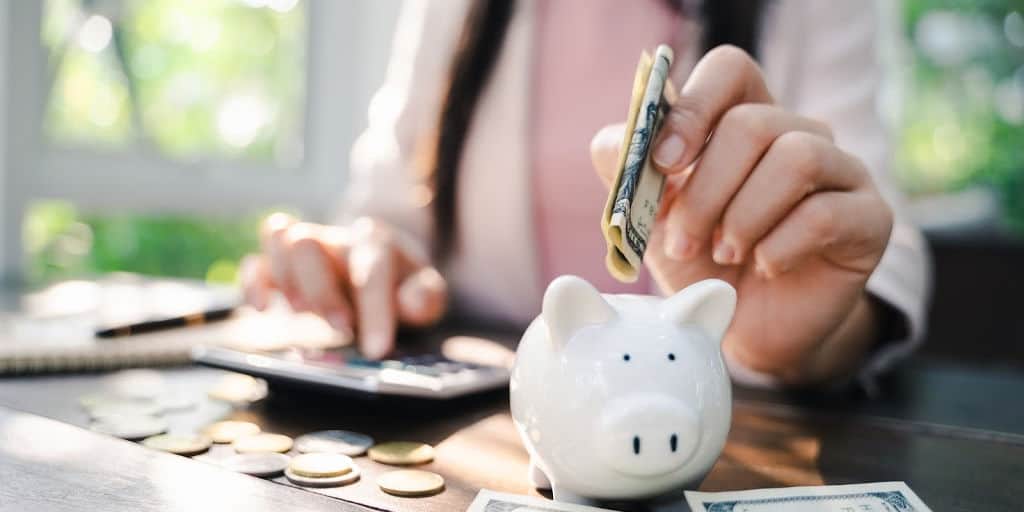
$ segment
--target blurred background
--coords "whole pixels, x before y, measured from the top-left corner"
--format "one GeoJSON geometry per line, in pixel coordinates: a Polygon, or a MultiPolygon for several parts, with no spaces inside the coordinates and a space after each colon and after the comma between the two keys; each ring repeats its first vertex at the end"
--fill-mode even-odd
{"type": "MultiPolygon", "coordinates": [[[[1,112],[8,121],[0,130],[3,207],[0,211],[0,258],[6,277],[33,285],[114,271],[197,278],[220,283],[235,281],[239,257],[258,246],[256,227],[265,213],[282,208],[312,219],[328,219],[344,187],[348,147],[364,125],[367,104],[384,71],[399,1],[211,0],[7,0],[0,11],[1,112]]],[[[935,357],[972,357],[999,364],[1024,362],[1024,322],[1017,311],[1024,235],[1024,0],[883,0],[879,2],[886,30],[880,46],[889,75],[879,106],[895,135],[894,173],[913,200],[913,216],[927,231],[935,252],[937,286],[929,350],[935,357]],[[1006,346],[976,347],[980,339],[1006,339],[1006,346]]]]}

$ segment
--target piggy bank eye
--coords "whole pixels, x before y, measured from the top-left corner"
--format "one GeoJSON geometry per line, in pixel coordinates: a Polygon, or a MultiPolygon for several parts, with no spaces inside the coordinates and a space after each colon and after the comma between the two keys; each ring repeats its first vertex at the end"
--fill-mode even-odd
{"type": "Polygon", "coordinates": [[[673,361],[675,361],[676,357],[674,353],[669,353],[667,357],[668,357],[668,360],[673,361]]]}
{"type": "Polygon", "coordinates": [[[631,358],[630,354],[626,353],[622,355],[623,361],[629,362],[631,358]]]}

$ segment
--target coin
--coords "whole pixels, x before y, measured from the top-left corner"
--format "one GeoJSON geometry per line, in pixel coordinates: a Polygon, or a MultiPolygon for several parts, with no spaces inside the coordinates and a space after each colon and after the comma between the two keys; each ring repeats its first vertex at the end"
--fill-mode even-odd
{"type": "Polygon", "coordinates": [[[293,447],[293,442],[292,438],[280,434],[264,433],[260,433],[237,438],[232,444],[233,448],[240,453],[271,452],[283,453],[288,451],[293,447]]]}
{"type": "Polygon", "coordinates": [[[267,385],[266,381],[247,375],[235,373],[229,373],[220,379],[220,381],[207,391],[210,398],[238,404],[255,402],[267,397],[267,385]]]}
{"type": "Polygon", "coordinates": [[[171,453],[182,455],[195,455],[207,451],[213,443],[209,437],[202,435],[182,435],[164,434],[150,437],[143,440],[142,444],[147,447],[171,453]]]}
{"type": "Polygon", "coordinates": [[[104,393],[95,393],[93,394],[84,395],[79,398],[79,403],[84,409],[89,410],[98,406],[112,403],[129,401],[124,398],[104,393]]]}
{"type": "Polygon", "coordinates": [[[433,495],[443,490],[445,483],[443,477],[433,472],[418,470],[396,470],[381,475],[377,480],[378,486],[386,493],[398,496],[409,497],[419,497],[433,495]]]}
{"type": "Polygon", "coordinates": [[[241,437],[257,434],[261,431],[260,427],[254,423],[239,421],[220,421],[212,424],[203,429],[203,433],[211,438],[214,443],[232,443],[237,439],[241,437]]]}
{"type": "Polygon", "coordinates": [[[286,469],[290,460],[289,456],[279,453],[242,453],[222,460],[210,461],[233,471],[259,477],[265,477],[278,475],[286,469]]]}
{"type": "Polygon", "coordinates": [[[284,471],[286,478],[291,482],[297,485],[309,487],[336,487],[349,484],[359,479],[361,473],[358,467],[353,464],[352,469],[348,472],[335,477],[315,478],[302,476],[297,474],[289,468],[284,471]]]}
{"type": "Polygon", "coordinates": [[[122,416],[107,418],[96,422],[90,427],[93,431],[129,440],[138,440],[164,433],[168,427],[166,420],[150,416],[122,416]]]}
{"type": "Polygon", "coordinates": [[[293,458],[289,464],[289,470],[300,476],[314,478],[323,478],[340,476],[351,471],[353,467],[353,462],[351,458],[345,455],[328,453],[306,453],[293,458]]]}
{"type": "Polygon", "coordinates": [[[106,387],[110,388],[114,394],[125,398],[142,399],[151,399],[161,394],[166,390],[167,386],[165,376],[158,371],[150,369],[130,369],[116,372],[104,378],[106,387]]]}
{"type": "Polygon", "coordinates": [[[176,394],[172,393],[159,396],[154,399],[154,403],[162,409],[164,413],[171,412],[177,412],[195,409],[198,405],[198,401],[195,397],[185,394],[176,394]]]}
{"type": "Polygon", "coordinates": [[[119,417],[156,416],[164,412],[158,404],[151,402],[128,400],[123,401],[114,401],[103,403],[97,403],[88,409],[89,416],[95,420],[119,417]]]}
{"type": "Polygon", "coordinates": [[[295,448],[301,453],[338,453],[352,457],[361,455],[366,452],[369,447],[373,446],[374,442],[373,438],[364,434],[342,430],[327,430],[306,434],[295,439],[295,448]]]}
{"type": "Polygon", "coordinates": [[[390,442],[375,445],[368,450],[368,454],[371,459],[381,463],[393,465],[409,465],[426,463],[434,459],[434,449],[429,445],[423,443],[413,442],[390,442]]]}

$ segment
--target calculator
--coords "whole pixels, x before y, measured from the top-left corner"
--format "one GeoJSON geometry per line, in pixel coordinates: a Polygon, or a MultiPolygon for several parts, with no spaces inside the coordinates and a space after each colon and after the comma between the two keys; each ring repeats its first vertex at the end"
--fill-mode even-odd
{"type": "Polygon", "coordinates": [[[354,347],[320,348],[293,347],[272,351],[248,351],[218,346],[198,346],[192,350],[192,359],[199,364],[239,372],[266,379],[270,382],[313,387],[366,397],[381,396],[410,397],[430,399],[449,399],[505,387],[509,382],[511,364],[514,354],[511,347],[515,340],[504,333],[483,336],[445,335],[425,342],[421,339],[408,342],[400,337],[395,353],[386,360],[370,360],[362,357],[354,347]],[[451,346],[456,346],[455,350],[446,350],[451,346]]]}

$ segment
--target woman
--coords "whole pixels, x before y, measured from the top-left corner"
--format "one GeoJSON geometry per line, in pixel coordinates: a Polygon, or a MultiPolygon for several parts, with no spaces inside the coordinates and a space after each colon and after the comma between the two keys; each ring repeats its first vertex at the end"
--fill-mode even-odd
{"type": "Polygon", "coordinates": [[[873,107],[879,76],[874,54],[875,18],[871,11],[850,2],[719,0],[698,5],[677,1],[483,0],[479,1],[409,1],[400,20],[386,81],[370,108],[370,126],[354,146],[343,224],[318,226],[275,214],[263,226],[264,254],[248,258],[243,271],[249,301],[261,308],[273,288],[282,291],[296,309],[318,312],[340,331],[357,331],[361,348],[369,357],[383,357],[392,349],[396,324],[423,325],[436,321],[449,307],[494,320],[524,323],[536,315],[545,284],[560,273],[580,274],[605,292],[670,293],[703,278],[718,277],[733,283],[739,294],[738,311],[722,347],[735,379],[760,384],[809,385],[842,381],[855,374],[868,380],[920,341],[928,288],[927,255],[922,238],[901,214],[898,194],[886,176],[887,138],[873,107]],[[597,225],[622,136],[622,121],[638,53],[664,42],[675,49],[674,83],[683,85],[652,152],[653,162],[669,178],[661,210],[644,262],[650,273],[632,287],[613,282],[603,267],[604,243],[597,225]]]}

